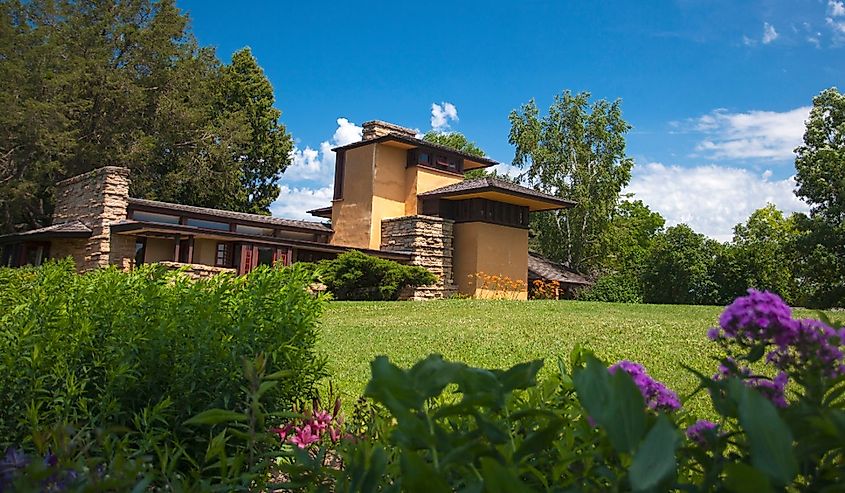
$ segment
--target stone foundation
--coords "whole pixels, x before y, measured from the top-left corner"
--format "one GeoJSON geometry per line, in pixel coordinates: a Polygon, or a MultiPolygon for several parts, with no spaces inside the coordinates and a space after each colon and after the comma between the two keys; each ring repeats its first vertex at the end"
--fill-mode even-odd
{"type": "Polygon", "coordinates": [[[174,270],[184,269],[184,273],[189,277],[196,279],[205,279],[224,273],[236,274],[236,269],[232,268],[217,267],[201,264],[193,264],[168,261],[161,261],[156,263],[162,265],[169,269],[174,270]]]}
{"type": "Polygon", "coordinates": [[[453,242],[453,221],[439,217],[417,215],[382,220],[381,226],[381,249],[387,251],[411,252],[411,264],[423,267],[438,276],[438,282],[432,285],[409,289],[402,293],[401,298],[415,300],[444,298],[456,293],[452,272],[453,242]]]}

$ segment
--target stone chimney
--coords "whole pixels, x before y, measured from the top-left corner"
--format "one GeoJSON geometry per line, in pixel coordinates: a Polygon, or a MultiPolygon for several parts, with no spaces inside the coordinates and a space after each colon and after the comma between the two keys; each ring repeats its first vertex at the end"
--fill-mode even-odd
{"type": "Polygon", "coordinates": [[[362,140],[367,141],[391,134],[397,135],[403,137],[415,138],[416,134],[415,130],[386,122],[377,120],[374,120],[363,123],[363,136],[362,140]]]}
{"type": "Polygon", "coordinates": [[[52,223],[56,224],[79,220],[93,231],[85,247],[84,261],[78,267],[83,270],[115,264],[126,268],[132,257],[131,251],[134,247],[126,237],[113,242],[109,225],[127,218],[127,213],[129,194],[129,169],[121,167],[105,166],[86,173],[69,178],[56,184],[56,200],[52,223]]]}

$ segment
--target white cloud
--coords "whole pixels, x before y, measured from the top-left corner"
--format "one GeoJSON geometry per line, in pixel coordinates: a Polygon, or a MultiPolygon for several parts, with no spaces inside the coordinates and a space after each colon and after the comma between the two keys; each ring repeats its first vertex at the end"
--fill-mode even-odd
{"type": "Polygon", "coordinates": [[[772,42],[778,38],[779,34],[776,30],[773,25],[769,24],[768,22],[764,22],[763,30],[762,43],[764,44],[768,44],[772,42]]]}
{"type": "Polygon", "coordinates": [[[307,145],[304,149],[294,148],[291,154],[292,158],[292,164],[286,171],[282,178],[290,178],[294,180],[322,180],[331,179],[335,161],[335,155],[331,148],[341,146],[362,140],[362,128],[356,125],[345,118],[337,118],[337,127],[330,141],[323,141],[316,150],[307,145]]]}
{"type": "Polygon", "coordinates": [[[292,188],[287,185],[282,185],[280,194],[276,201],[269,207],[273,216],[291,219],[299,219],[315,221],[320,220],[310,215],[306,211],[331,205],[333,193],[333,188],[330,186],[314,189],[305,187],[297,188],[292,188]]]}
{"type": "Polygon", "coordinates": [[[634,194],[633,200],[639,199],[666,218],[668,226],[686,223],[697,231],[720,241],[731,240],[733,227],[738,223],[744,222],[753,211],[771,202],[787,213],[798,211],[807,211],[808,207],[793,194],[795,184],[793,177],[782,180],[772,180],[771,170],[758,175],[746,169],[713,165],[685,168],[677,166],[666,166],[658,162],[634,167],[632,180],[625,192],[634,194]]]}
{"type": "Polygon", "coordinates": [[[845,16],[845,3],[840,1],[828,0],[828,14],[832,17],[836,17],[845,16]]]}
{"type": "Polygon", "coordinates": [[[447,102],[443,102],[440,104],[432,103],[431,110],[431,126],[434,131],[445,131],[450,127],[449,122],[452,121],[458,121],[458,115],[457,110],[454,104],[447,102]]]}
{"type": "Polygon", "coordinates": [[[706,138],[697,144],[695,150],[712,159],[757,159],[784,160],[793,158],[793,151],[801,142],[805,127],[805,121],[809,114],[810,106],[782,112],[766,111],[753,111],[742,113],[730,113],[726,110],[719,109],[701,117],[694,121],[694,130],[707,134],[706,138]]]}

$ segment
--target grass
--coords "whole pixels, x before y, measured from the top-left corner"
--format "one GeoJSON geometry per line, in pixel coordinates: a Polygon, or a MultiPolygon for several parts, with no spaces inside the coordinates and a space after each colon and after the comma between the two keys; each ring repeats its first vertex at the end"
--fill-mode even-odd
{"type": "MultiPolygon", "coordinates": [[[[386,355],[399,365],[407,367],[431,353],[438,353],[449,359],[487,368],[502,368],[532,359],[543,358],[546,362],[544,371],[552,371],[558,357],[566,359],[577,342],[591,349],[608,364],[626,358],[642,363],[652,376],[666,383],[683,398],[693,391],[697,383],[695,377],[681,367],[682,362],[708,375],[716,372],[715,346],[706,339],[706,330],[715,324],[723,307],[676,305],[638,305],[569,301],[542,301],[445,300],[426,302],[330,302],[322,322],[321,348],[328,356],[328,367],[334,385],[348,405],[361,394],[369,378],[369,363],[376,355],[386,355]]],[[[709,414],[709,399],[702,394],[685,403],[685,407],[698,414],[709,414]]]]}

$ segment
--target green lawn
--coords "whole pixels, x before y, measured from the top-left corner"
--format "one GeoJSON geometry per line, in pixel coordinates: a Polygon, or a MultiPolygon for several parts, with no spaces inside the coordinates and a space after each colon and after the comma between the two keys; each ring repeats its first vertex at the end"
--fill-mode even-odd
{"type": "MultiPolygon", "coordinates": [[[[376,355],[385,355],[402,366],[408,366],[431,353],[440,353],[446,358],[488,368],[499,368],[536,358],[545,358],[547,368],[554,367],[557,356],[566,358],[574,345],[579,342],[593,350],[608,363],[627,358],[642,363],[654,377],[666,383],[683,397],[695,388],[696,378],[679,366],[684,363],[708,375],[716,372],[715,346],[706,339],[706,330],[716,323],[723,307],[674,305],[636,305],[567,301],[537,301],[446,300],[426,302],[330,302],[322,321],[321,348],[327,356],[332,381],[348,405],[360,395],[369,377],[369,363],[376,355]]],[[[705,396],[698,396],[684,406],[699,413],[706,413],[710,402],[705,396]]]]}

